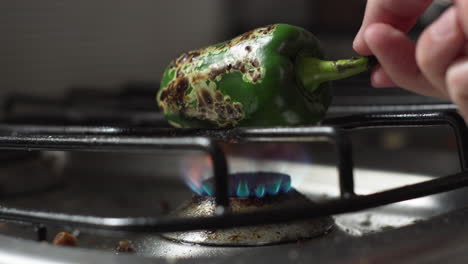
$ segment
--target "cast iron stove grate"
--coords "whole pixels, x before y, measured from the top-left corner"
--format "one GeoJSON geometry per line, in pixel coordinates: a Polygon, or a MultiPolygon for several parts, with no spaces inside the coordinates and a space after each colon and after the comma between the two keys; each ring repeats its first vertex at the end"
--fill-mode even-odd
{"type": "Polygon", "coordinates": [[[424,112],[399,112],[355,115],[324,120],[323,126],[295,127],[251,128],[217,129],[185,129],[111,126],[102,127],[94,126],[67,126],[0,124],[0,149],[33,150],[101,151],[148,153],[169,150],[200,150],[210,155],[213,161],[215,198],[220,209],[228,208],[228,170],[225,156],[218,142],[238,143],[249,142],[305,142],[328,141],[334,143],[338,157],[338,168],[341,197],[317,204],[313,210],[297,206],[283,209],[275,209],[238,214],[233,214],[226,210],[219,210],[219,214],[209,217],[179,218],[175,216],[116,218],[74,215],[0,207],[0,220],[26,223],[36,228],[38,240],[46,240],[46,225],[70,226],[80,228],[130,232],[172,232],[202,229],[214,229],[288,222],[362,210],[456,189],[468,186],[467,158],[465,151],[468,147],[467,129],[463,120],[455,111],[428,111],[424,112]],[[407,186],[367,195],[355,195],[354,190],[352,145],[348,136],[350,130],[369,128],[405,126],[410,127],[434,126],[447,125],[453,128],[457,140],[459,159],[463,171],[459,173],[407,186]]]}

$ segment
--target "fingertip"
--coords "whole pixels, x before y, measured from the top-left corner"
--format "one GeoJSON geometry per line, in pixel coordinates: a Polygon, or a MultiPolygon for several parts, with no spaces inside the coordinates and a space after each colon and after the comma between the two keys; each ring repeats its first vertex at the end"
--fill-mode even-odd
{"type": "Polygon", "coordinates": [[[381,23],[378,23],[368,26],[364,33],[364,38],[365,42],[369,45],[371,50],[375,46],[380,46],[389,44],[388,40],[396,36],[400,35],[404,34],[403,33],[394,28],[390,25],[381,23]]]}
{"type": "MultiPolygon", "coordinates": [[[[369,26],[364,32],[363,37],[368,44],[370,48],[377,57],[384,55],[389,56],[384,52],[391,52],[391,50],[386,47],[389,45],[395,46],[392,44],[395,34],[400,34],[400,32],[391,26],[387,24],[380,23],[376,23],[369,26]]],[[[386,72],[382,66],[383,65],[378,65],[373,71],[371,77],[371,85],[377,88],[392,87],[397,86],[386,72]]],[[[382,57],[384,64],[388,62],[382,57]]]]}
{"type": "Polygon", "coordinates": [[[361,38],[358,33],[354,39],[352,45],[353,49],[358,53],[361,54],[362,46],[362,42],[361,38]]]}
{"type": "Polygon", "coordinates": [[[468,98],[468,57],[465,58],[453,64],[447,71],[446,77],[446,81],[451,99],[455,101],[461,98],[465,99],[468,98]]]}
{"type": "Polygon", "coordinates": [[[357,53],[361,55],[366,56],[372,55],[372,53],[371,51],[365,42],[363,38],[362,33],[358,33],[355,38],[353,42],[353,48],[357,53]]]}
{"type": "Polygon", "coordinates": [[[446,79],[448,93],[450,98],[458,107],[459,112],[465,119],[467,122],[468,114],[468,57],[464,57],[464,58],[455,63],[447,70],[446,79]]]}
{"type": "Polygon", "coordinates": [[[390,25],[382,23],[376,23],[368,26],[365,29],[360,31],[356,37],[353,43],[353,47],[356,52],[362,55],[367,56],[375,54],[374,49],[387,46],[390,40],[396,37],[400,37],[404,34],[390,25]]]}

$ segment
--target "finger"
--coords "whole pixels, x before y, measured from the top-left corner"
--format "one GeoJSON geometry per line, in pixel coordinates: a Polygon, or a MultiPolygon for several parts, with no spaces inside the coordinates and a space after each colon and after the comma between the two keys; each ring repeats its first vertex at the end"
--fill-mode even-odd
{"type": "Polygon", "coordinates": [[[419,67],[422,72],[433,85],[444,93],[446,93],[446,80],[445,76],[449,66],[460,54],[464,48],[465,38],[462,30],[457,21],[457,15],[455,7],[451,7],[440,17],[424,31],[418,41],[416,51],[416,60],[419,67]]]}
{"type": "Polygon", "coordinates": [[[447,97],[433,87],[429,81],[422,75],[416,63],[415,54],[415,44],[402,32],[386,24],[373,24],[368,27],[364,34],[364,39],[371,51],[378,59],[381,66],[391,80],[398,86],[417,93],[425,95],[441,97],[447,97]]]}
{"type": "Polygon", "coordinates": [[[458,107],[460,114],[464,117],[465,121],[468,121],[468,56],[464,56],[451,66],[449,68],[447,72],[447,89],[451,99],[458,107]]]}
{"type": "Polygon", "coordinates": [[[355,51],[362,55],[372,55],[371,51],[364,40],[364,32],[369,25],[376,23],[381,23],[388,24],[401,31],[406,33],[413,27],[419,17],[430,4],[433,0],[368,0],[364,17],[361,27],[357,34],[353,43],[353,47],[355,51]]]}
{"type": "Polygon", "coordinates": [[[384,70],[379,64],[373,71],[371,75],[371,85],[377,88],[389,87],[393,87],[397,85],[390,79],[390,78],[384,70]]]}
{"type": "Polygon", "coordinates": [[[468,0],[457,0],[455,1],[457,12],[458,12],[457,16],[459,20],[459,22],[465,34],[465,36],[468,36],[468,0]]]}

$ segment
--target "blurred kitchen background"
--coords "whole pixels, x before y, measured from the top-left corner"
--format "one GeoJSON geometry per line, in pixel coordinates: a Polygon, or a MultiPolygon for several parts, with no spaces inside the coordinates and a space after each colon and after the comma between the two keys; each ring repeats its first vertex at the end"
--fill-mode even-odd
{"type": "MultiPolygon", "coordinates": [[[[0,97],[11,92],[25,92],[32,95],[61,96],[72,86],[93,86],[105,90],[116,89],[116,85],[132,80],[158,82],[164,68],[171,59],[184,51],[221,41],[257,26],[280,22],[302,26],[311,30],[322,40],[327,53],[332,58],[355,56],[351,48],[353,36],[359,28],[364,11],[366,0],[330,0],[326,1],[292,0],[288,1],[276,0],[237,0],[233,1],[205,0],[190,1],[186,0],[161,1],[145,0],[130,1],[116,0],[82,1],[60,0],[14,0],[16,1],[0,1],[0,97]]],[[[425,22],[435,17],[446,4],[437,1],[425,22]]]]}

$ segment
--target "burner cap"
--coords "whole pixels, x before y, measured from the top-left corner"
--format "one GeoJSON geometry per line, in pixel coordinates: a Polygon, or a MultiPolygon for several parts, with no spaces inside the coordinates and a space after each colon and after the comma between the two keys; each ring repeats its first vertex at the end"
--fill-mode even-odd
{"type": "MultiPolygon", "coordinates": [[[[258,246],[276,244],[290,242],[294,242],[319,236],[327,233],[332,227],[334,223],[332,217],[321,217],[307,220],[282,224],[272,224],[248,227],[238,227],[229,229],[217,230],[209,230],[169,233],[163,234],[163,236],[174,241],[179,242],[216,246],[258,246]]],[[[300,205],[313,207],[314,203],[301,194],[294,190],[292,190],[286,194],[261,198],[242,198],[230,197],[230,206],[233,213],[250,212],[261,209],[285,208],[300,205]]],[[[192,200],[185,203],[172,214],[179,217],[196,217],[211,216],[215,215],[216,204],[214,198],[209,196],[195,196],[192,200]]]]}

